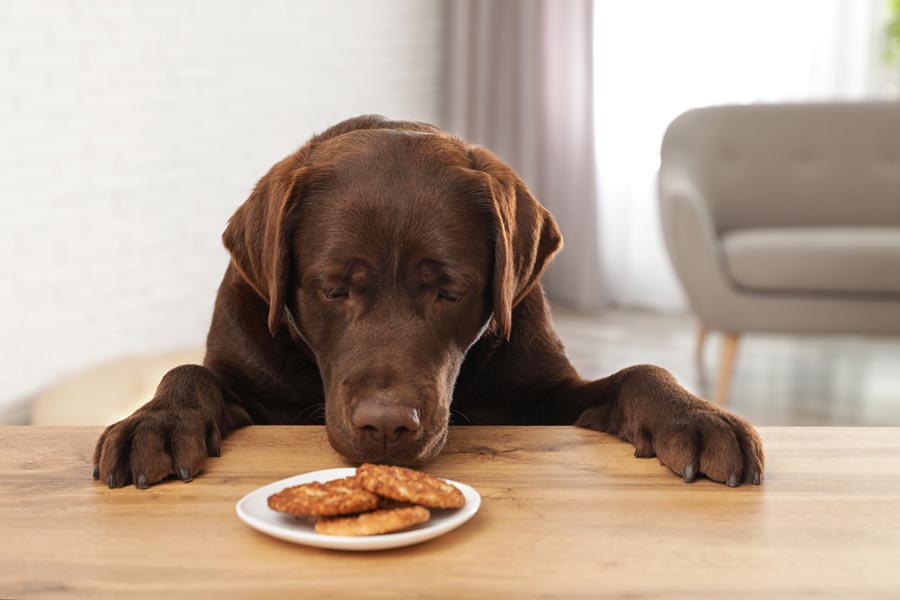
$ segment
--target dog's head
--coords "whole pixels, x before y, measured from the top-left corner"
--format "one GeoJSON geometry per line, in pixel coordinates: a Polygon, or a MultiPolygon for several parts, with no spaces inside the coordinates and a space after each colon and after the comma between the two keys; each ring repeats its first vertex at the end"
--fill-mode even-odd
{"type": "Polygon", "coordinates": [[[233,216],[222,238],[236,268],[269,306],[268,329],[273,336],[280,327],[290,327],[300,343],[307,344],[317,360],[325,390],[327,431],[333,448],[352,460],[420,464],[436,456],[445,442],[453,387],[468,349],[489,329],[503,337],[510,337],[514,307],[532,289],[562,240],[555,222],[510,168],[484,149],[471,147],[429,125],[366,116],[346,121],[313,138],[297,152],[274,166],[233,216]]]}

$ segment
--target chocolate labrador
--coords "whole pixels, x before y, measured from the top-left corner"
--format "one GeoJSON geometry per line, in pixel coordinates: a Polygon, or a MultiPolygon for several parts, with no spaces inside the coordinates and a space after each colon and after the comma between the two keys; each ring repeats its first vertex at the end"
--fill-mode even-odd
{"type": "Polygon", "coordinates": [[[202,469],[207,456],[219,456],[221,437],[247,424],[324,424],[332,447],[349,460],[419,465],[435,458],[447,441],[451,407],[473,425],[575,425],[614,434],[636,446],[635,457],[656,457],[689,483],[699,474],[731,486],[760,482],[765,464],[760,438],[748,422],[687,392],[664,368],[636,365],[594,382],[579,378],[554,331],[539,278],[562,243],[558,226],[513,170],[484,148],[470,145],[427,124],[364,116],[340,123],[312,139],[298,151],[275,165],[231,218],[222,238],[232,258],[218,292],[203,365],[181,365],[164,375],[154,398],[131,416],[107,428],[95,446],[93,475],[113,488],[133,483],[143,489],[173,474],[188,482],[202,469]]]}

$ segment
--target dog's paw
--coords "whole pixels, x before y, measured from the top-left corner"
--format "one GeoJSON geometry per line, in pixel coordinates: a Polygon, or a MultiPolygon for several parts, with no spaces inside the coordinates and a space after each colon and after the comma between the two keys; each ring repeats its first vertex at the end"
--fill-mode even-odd
{"type": "Polygon", "coordinates": [[[173,474],[187,483],[201,471],[208,456],[219,456],[220,436],[218,425],[201,411],[174,407],[163,398],[156,398],[129,417],[108,427],[99,438],[94,451],[94,466],[93,477],[105,483],[111,488],[118,488],[132,483],[143,490],[173,474]]]}
{"type": "Polygon", "coordinates": [[[662,463],[679,475],[688,483],[692,482],[699,473],[710,479],[734,487],[742,484],[761,484],[764,470],[764,455],[761,441],[755,429],[744,420],[713,405],[702,408],[691,408],[671,422],[660,425],[650,432],[653,451],[662,463]]]}

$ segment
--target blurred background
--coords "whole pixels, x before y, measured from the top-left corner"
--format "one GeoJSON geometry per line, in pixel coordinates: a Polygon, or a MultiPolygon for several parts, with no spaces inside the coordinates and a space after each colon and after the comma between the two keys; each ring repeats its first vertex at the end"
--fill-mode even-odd
{"type": "MultiPolygon", "coordinates": [[[[840,296],[844,322],[855,323],[852,310],[868,315],[865,327],[797,328],[780,317],[731,334],[714,318],[707,319],[690,285],[691,265],[675,269],[657,186],[662,138],[670,121],[689,108],[726,104],[896,101],[900,87],[900,3],[880,0],[679,0],[484,0],[380,0],[88,2],[5,0],[0,9],[0,423],[105,424],[123,417],[150,398],[161,375],[176,363],[201,361],[215,293],[228,259],[219,239],[226,222],[267,168],[331,124],[365,112],[432,123],[492,149],[516,169],[559,222],[567,243],[545,278],[557,328],[582,376],[599,377],[634,363],[655,363],[670,369],[695,393],[721,402],[760,425],[900,425],[900,184],[891,188],[876,217],[878,259],[861,267],[878,281],[846,301],[847,289],[746,290],[725,265],[717,276],[745,296],[786,297],[795,292],[822,307],[840,296]],[[698,329],[705,324],[707,342],[698,350],[698,329]]],[[[900,154],[893,154],[889,118],[877,150],[885,154],[884,186],[900,177],[900,154]]],[[[858,271],[852,261],[828,261],[838,279],[858,271]]],[[[777,149],[793,136],[789,120],[777,149]]]]}

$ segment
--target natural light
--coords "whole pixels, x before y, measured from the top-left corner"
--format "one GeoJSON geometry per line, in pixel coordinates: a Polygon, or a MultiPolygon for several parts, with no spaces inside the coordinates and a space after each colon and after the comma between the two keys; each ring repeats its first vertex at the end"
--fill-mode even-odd
{"type": "Polygon", "coordinates": [[[660,143],[666,126],[679,114],[691,108],[715,104],[864,98],[872,92],[871,67],[877,51],[870,43],[876,5],[866,1],[826,0],[763,0],[742,4],[739,12],[732,3],[704,0],[619,2],[599,0],[594,5],[594,66],[596,154],[600,196],[600,240],[606,276],[618,282],[612,299],[618,304],[659,308],[679,308],[684,300],[665,253],[655,195],[660,143]]]}

